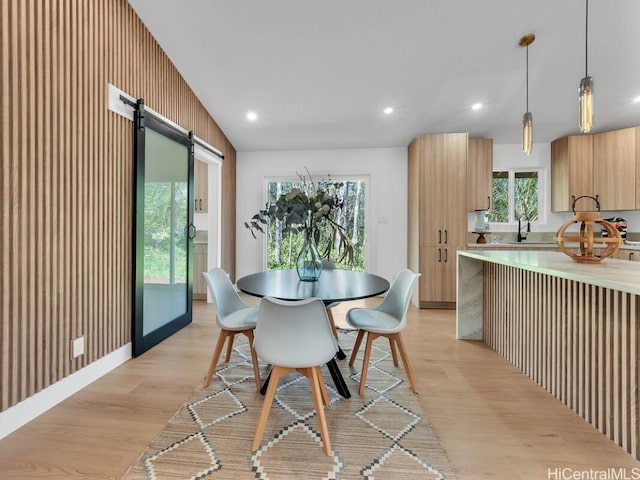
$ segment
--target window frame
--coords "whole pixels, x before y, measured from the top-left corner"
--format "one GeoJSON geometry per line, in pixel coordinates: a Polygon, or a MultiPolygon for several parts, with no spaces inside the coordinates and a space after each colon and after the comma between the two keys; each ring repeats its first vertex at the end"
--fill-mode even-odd
{"type": "MultiPolygon", "coordinates": [[[[365,272],[371,266],[371,252],[375,247],[375,240],[369,234],[371,226],[371,214],[369,206],[371,205],[370,190],[371,182],[369,174],[344,174],[334,175],[314,173],[310,175],[314,181],[325,179],[330,177],[331,181],[339,182],[350,181],[363,181],[365,192],[364,196],[365,202],[364,220],[365,224],[365,243],[363,253],[365,272]]],[[[264,177],[263,190],[264,206],[269,200],[269,183],[276,182],[290,182],[295,183],[300,181],[299,176],[288,175],[272,175],[264,177]]],[[[263,271],[267,271],[268,265],[268,235],[263,235],[262,258],[263,271]]]]}
{"type": "Polygon", "coordinates": [[[492,193],[491,197],[492,203],[492,209],[494,204],[493,193],[493,181],[495,172],[508,172],[509,197],[508,214],[508,222],[500,222],[490,221],[490,225],[501,226],[517,226],[518,220],[514,215],[515,207],[515,177],[516,173],[527,172],[537,172],[538,182],[538,219],[531,221],[532,225],[546,224],[546,210],[545,201],[546,181],[544,181],[546,173],[546,169],[540,166],[528,167],[497,168],[492,171],[492,193]]]}

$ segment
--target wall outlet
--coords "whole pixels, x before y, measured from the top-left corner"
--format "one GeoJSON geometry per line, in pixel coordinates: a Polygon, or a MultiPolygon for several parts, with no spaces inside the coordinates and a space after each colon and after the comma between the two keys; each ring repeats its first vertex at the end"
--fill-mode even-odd
{"type": "Polygon", "coordinates": [[[72,348],[73,358],[77,358],[85,353],[85,340],[84,336],[82,336],[77,338],[72,341],[72,348]]]}

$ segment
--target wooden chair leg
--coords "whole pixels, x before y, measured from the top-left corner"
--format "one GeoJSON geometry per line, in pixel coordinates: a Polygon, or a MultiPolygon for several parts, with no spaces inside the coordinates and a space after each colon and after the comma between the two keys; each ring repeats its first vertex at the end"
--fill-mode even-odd
{"type": "Polygon", "coordinates": [[[404,366],[412,391],[416,394],[418,393],[415,383],[412,370],[408,360],[406,349],[401,336],[400,333],[396,333],[394,336],[400,352],[404,366]]]}
{"type": "Polygon", "coordinates": [[[349,362],[349,366],[353,366],[362,341],[362,339],[364,335],[364,330],[359,330],[357,336],[352,352],[352,354],[349,362]]]}
{"type": "Polygon", "coordinates": [[[318,371],[319,383],[322,395],[324,405],[327,406],[329,403],[328,395],[325,382],[323,377],[321,368],[318,368],[318,371]]]}
{"type": "Polygon", "coordinates": [[[335,338],[338,339],[338,334],[337,329],[335,325],[334,319],[331,308],[326,308],[327,314],[332,331],[335,338]]]}
{"type": "Polygon", "coordinates": [[[373,340],[379,335],[377,335],[371,332],[367,332],[367,337],[364,357],[362,370],[361,375],[361,379],[359,388],[358,392],[361,397],[364,393],[366,382],[366,377],[368,372],[369,362],[372,344],[373,340]]]}
{"type": "Polygon", "coordinates": [[[312,367],[310,372],[311,376],[310,380],[311,386],[311,390],[318,419],[322,442],[324,451],[327,456],[331,457],[331,448],[326,420],[322,398],[321,388],[320,384],[322,376],[318,371],[321,367],[312,367]]]}
{"type": "Polygon", "coordinates": [[[214,351],[207,374],[205,376],[203,381],[203,385],[205,388],[209,386],[211,382],[212,377],[223,347],[224,343],[228,336],[233,335],[233,333],[226,330],[221,330],[214,351]]]}
{"type": "Polygon", "coordinates": [[[397,367],[399,366],[397,353],[394,338],[394,336],[392,335],[388,337],[390,346],[390,348],[393,360],[394,366],[397,367]]]}
{"type": "Polygon", "coordinates": [[[233,348],[233,344],[235,339],[235,336],[236,332],[229,332],[231,333],[227,344],[227,349],[225,358],[225,362],[229,362],[233,348]]]}
{"type": "Polygon", "coordinates": [[[248,342],[249,344],[252,361],[254,376],[256,386],[256,390],[259,392],[261,389],[261,379],[259,369],[259,365],[257,355],[253,346],[254,335],[253,334],[253,329],[249,329],[242,332],[248,337],[248,342]]]}
{"type": "Polygon", "coordinates": [[[266,424],[267,419],[273,402],[280,378],[295,370],[288,368],[274,366],[272,370],[268,388],[264,399],[262,408],[252,445],[252,451],[256,451],[260,445],[266,424]]]}

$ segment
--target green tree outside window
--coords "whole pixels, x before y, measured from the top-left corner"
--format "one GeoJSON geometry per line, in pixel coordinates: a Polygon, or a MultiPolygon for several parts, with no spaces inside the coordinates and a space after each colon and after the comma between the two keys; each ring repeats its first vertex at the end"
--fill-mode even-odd
{"type": "Polygon", "coordinates": [[[493,223],[507,223],[514,222],[520,219],[531,221],[539,220],[539,213],[540,195],[539,180],[540,172],[536,170],[523,171],[503,170],[493,172],[492,185],[492,208],[489,214],[489,221],[493,223]]]}

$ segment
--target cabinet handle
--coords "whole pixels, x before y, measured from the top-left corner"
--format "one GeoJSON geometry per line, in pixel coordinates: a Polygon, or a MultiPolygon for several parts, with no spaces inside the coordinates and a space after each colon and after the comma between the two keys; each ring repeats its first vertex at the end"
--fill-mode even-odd
{"type": "Polygon", "coordinates": [[[629,255],[629,260],[631,260],[632,261],[634,256],[634,252],[630,252],[629,255]]]}
{"type": "Polygon", "coordinates": [[[448,249],[445,248],[444,250],[445,254],[444,258],[444,262],[447,263],[448,259],[448,249]]]}
{"type": "Polygon", "coordinates": [[[445,233],[444,239],[444,243],[447,244],[448,242],[448,230],[445,229],[444,233],[445,233]]]}
{"type": "Polygon", "coordinates": [[[199,199],[199,210],[202,211],[202,199],[199,199]]]}
{"type": "Polygon", "coordinates": [[[438,230],[438,243],[442,243],[442,231],[440,230],[438,230]]]}
{"type": "Polygon", "coordinates": [[[491,210],[491,196],[487,196],[488,202],[488,206],[487,210],[491,210]]]}
{"type": "Polygon", "coordinates": [[[438,262],[441,262],[442,252],[440,248],[438,250],[438,262]]]}

